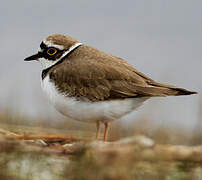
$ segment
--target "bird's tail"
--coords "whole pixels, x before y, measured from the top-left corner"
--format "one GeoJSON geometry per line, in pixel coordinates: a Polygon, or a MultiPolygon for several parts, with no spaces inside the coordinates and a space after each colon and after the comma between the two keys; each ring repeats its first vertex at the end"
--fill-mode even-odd
{"type": "Polygon", "coordinates": [[[136,71],[136,75],[137,74],[145,80],[148,86],[142,87],[137,87],[135,88],[140,90],[138,91],[144,92],[143,96],[174,96],[187,95],[196,94],[198,93],[194,91],[190,91],[183,88],[181,88],[171,85],[160,83],[156,81],[155,81],[148,77],[144,74],[138,71],[136,71]]]}
{"type": "Polygon", "coordinates": [[[152,87],[153,86],[155,92],[153,93],[155,94],[156,91],[158,97],[158,93],[159,95],[160,96],[174,96],[187,95],[196,94],[198,93],[194,91],[190,91],[183,88],[180,88],[175,86],[159,83],[154,81],[149,83],[152,87]]]}

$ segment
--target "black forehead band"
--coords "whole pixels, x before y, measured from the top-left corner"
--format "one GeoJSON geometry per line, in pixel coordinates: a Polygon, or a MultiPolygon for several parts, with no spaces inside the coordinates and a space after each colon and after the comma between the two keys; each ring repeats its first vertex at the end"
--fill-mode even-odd
{"type": "Polygon", "coordinates": [[[46,49],[47,48],[46,44],[42,41],[40,45],[41,50],[42,49],[46,49]]]}

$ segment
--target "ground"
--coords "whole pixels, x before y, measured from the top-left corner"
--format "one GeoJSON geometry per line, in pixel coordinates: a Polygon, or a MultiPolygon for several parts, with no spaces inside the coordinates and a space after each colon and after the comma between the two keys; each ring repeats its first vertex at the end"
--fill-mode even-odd
{"type": "Polygon", "coordinates": [[[192,179],[197,180],[202,179],[202,146],[193,146],[165,144],[158,143],[144,135],[137,135],[123,138],[107,142],[97,141],[87,138],[81,138],[80,131],[68,132],[65,134],[54,132],[50,133],[51,130],[39,130],[39,128],[21,126],[17,126],[1,124],[0,135],[0,179],[5,180],[58,180],[62,179],[75,180],[129,180],[133,179],[137,180],[148,179],[172,179],[177,180],[192,179]],[[67,134],[73,134],[73,136],[67,136],[67,134]]]}

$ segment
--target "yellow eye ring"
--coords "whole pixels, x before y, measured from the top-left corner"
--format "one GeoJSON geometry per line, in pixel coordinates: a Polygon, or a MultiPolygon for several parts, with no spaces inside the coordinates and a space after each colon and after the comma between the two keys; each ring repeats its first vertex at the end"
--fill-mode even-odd
{"type": "Polygon", "coordinates": [[[47,50],[47,54],[51,56],[56,54],[57,52],[58,51],[54,48],[50,48],[47,50]]]}

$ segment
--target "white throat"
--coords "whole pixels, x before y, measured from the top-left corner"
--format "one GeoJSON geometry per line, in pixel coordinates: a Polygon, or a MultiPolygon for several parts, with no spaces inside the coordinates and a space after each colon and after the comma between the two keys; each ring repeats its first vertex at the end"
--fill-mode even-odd
{"type": "Polygon", "coordinates": [[[54,65],[58,62],[64,57],[67,55],[79,46],[83,44],[79,42],[77,42],[77,43],[70,47],[68,51],[67,51],[58,59],[54,61],[43,58],[39,58],[39,62],[41,63],[42,67],[42,69],[46,69],[54,65]]]}

